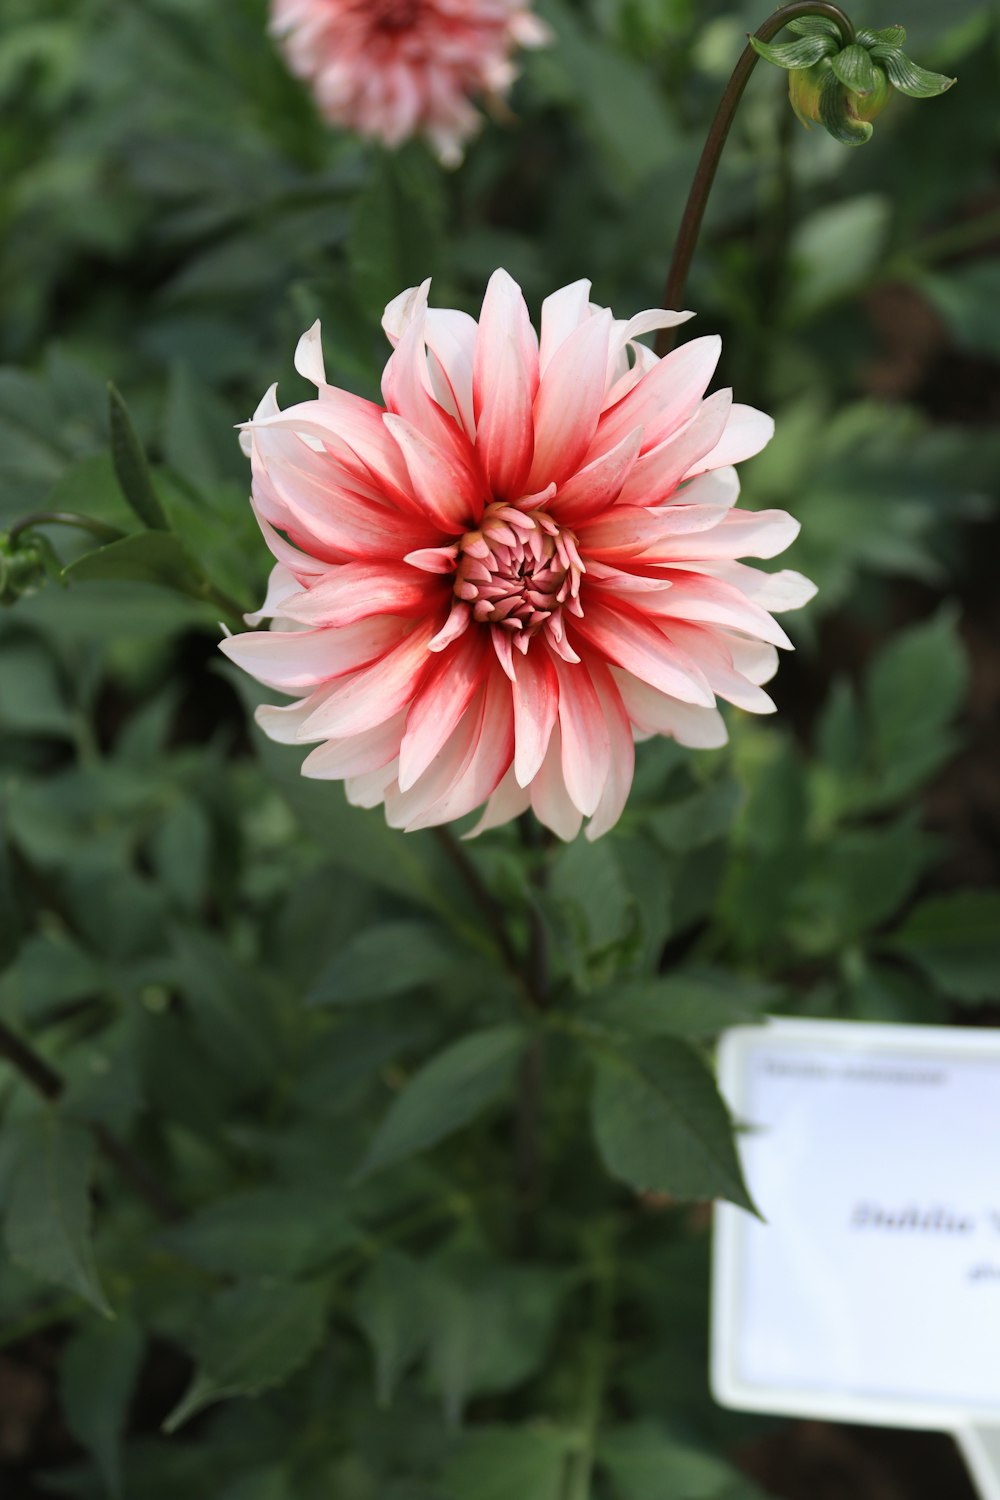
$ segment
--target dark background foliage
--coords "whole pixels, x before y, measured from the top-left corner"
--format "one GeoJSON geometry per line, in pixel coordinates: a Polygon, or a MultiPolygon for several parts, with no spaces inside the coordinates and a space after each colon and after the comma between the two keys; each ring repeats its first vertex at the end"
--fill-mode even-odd
{"type": "Polygon", "coordinates": [[[495,264],[521,280],[530,303],[581,274],[621,316],[656,303],[691,172],[716,99],[758,9],[720,0],[547,0],[557,45],[527,60],[510,121],[488,125],[459,174],[445,176],[418,146],[392,158],[324,128],[267,43],[259,0],[4,0],[0,65],[0,527],[39,508],[87,511],[132,535],[126,560],[86,558],[94,538],[44,530],[69,572],[0,614],[0,1023],[34,1050],[35,1083],[0,1063],[0,1459],[4,1496],[218,1500],[735,1500],[964,1496],[967,1483],[945,1441],[744,1420],[713,1407],[706,1384],[708,1198],[744,1191],[707,1060],[719,1029],[776,1010],[806,1015],[989,1024],[1000,996],[997,558],[1000,358],[999,20],[982,0],[859,4],[855,21],[906,25],[916,61],[960,76],[957,89],[924,105],[897,98],[859,153],[794,124],[776,70],[758,69],[729,146],[688,292],[701,330],[725,334],[723,382],[778,416],[776,440],[744,473],[747,504],[786,506],[804,525],[789,561],[820,583],[778,680],[776,719],[731,715],[732,745],[696,756],[665,743],[643,747],[633,801],[618,830],[599,844],[522,850],[516,829],[466,848],[515,963],[446,843],[391,833],[251,729],[252,691],[217,656],[219,610],[258,603],[267,569],[232,429],[276,377],[287,401],[304,388],[290,367],[296,336],[320,314],[331,380],[374,395],[385,352],[377,321],[387,298],[430,273],[438,303],[475,308],[495,264]],[[123,390],[176,541],[144,533],[114,478],[104,385],[123,390]],[[550,949],[550,1008],[540,1018],[527,993],[533,935],[550,949]]]}

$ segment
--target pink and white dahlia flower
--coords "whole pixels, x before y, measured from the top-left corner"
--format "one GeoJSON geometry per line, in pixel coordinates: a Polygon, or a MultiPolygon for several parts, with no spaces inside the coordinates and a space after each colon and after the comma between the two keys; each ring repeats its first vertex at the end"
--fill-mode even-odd
{"type": "Polygon", "coordinates": [[[461,159],[463,144],[476,132],[482,120],[469,97],[479,95],[505,96],[517,74],[511,58],[516,48],[543,45],[549,32],[531,12],[529,0],[272,0],[271,31],[280,41],[292,72],[311,85],[320,110],[329,120],[395,147],[413,135],[425,135],[444,162],[454,165],[461,159]]]}
{"type": "Polygon", "coordinates": [[[691,315],[649,310],[624,323],[589,301],[590,283],[580,280],[545,299],[537,338],[518,285],[501,269],[491,278],[478,323],[464,312],[428,308],[427,284],[399,295],[387,308],[383,324],[394,348],[382,378],[383,407],[326,384],[317,324],[300,340],[295,366],[317,389],[317,397],[281,411],[271,389],[243,436],[253,467],[253,505],[276,562],[263,608],[248,623],[271,616],[273,627],[224,640],[225,654],[259,680],[299,700],[257,711],[261,728],[276,741],[317,745],[302,765],[306,776],[344,780],[349,801],[367,807],[384,803],[389,824],[410,830],[445,823],[486,804],[478,829],[501,824],[529,808],[564,840],[574,838],[586,816],[591,839],[613,827],[623,809],[633,777],[633,741],[661,733],[692,747],[714,747],[727,740],[717,697],[757,713],[774,709],[763,688],[788,640],[771,613],[804,605],[814,587],[796,572],[765,573],[736,559],[771,558],[793,541],[799,524],[785,512],[734,509],[739,487],[733,464],[761,450],[773,431],[771,419],[720,392],[704,397],[721,350],[718,337],[697,338],[660,360],[637,338],[691,315]]]}

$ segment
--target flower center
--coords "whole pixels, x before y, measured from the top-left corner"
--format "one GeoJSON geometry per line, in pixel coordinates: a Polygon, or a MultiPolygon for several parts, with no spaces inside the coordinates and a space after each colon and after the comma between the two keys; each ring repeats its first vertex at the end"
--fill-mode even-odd
{"type": "Polygon", "coordinates": [[[524,651],[530,638],[546,626],[561,640],[563,610],[582,616],[579,598],[580,580],[585,568],[579,554],[575,535],[541,510],[523,511],[501,501],[489,504],[479,527],[461,538],[455,578],[455,596],[471,606],[474,619],[511,633],[514,644],[524,651]]]}
{"type": "Polygon", "coordinates": [[[375,0],[372,8],[374,12],[374,25],[376,30],[387,32],[404,31],[415,25],[419,18],[423,5],[423,0],[375,0]]]}

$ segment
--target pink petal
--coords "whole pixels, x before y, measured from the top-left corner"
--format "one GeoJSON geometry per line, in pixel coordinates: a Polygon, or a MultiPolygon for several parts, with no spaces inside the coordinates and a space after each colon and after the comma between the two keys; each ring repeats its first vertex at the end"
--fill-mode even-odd
{"type": "Polygon", "coordinates": [[[543,376],[555,353],[578,326],[591,316],[590,305],[591,281],[579,280],[557,290],[545,298],[542,304],[540,326],[540,371],[543,376]]]}
{"type": "Polygon", "coordinates": [[[511,660],[514,673],[513,696],[515,751],[513,773],[519,787],[526,787],[536,774],[546,753],[559,708],[559,684],[552,658],[539,639],[532,643],[527,653],[511,660]]]}
{"type": "Polygon", "coordinates": [[[296,577],[282,563],[276,563],[270,574],[264,602],[258,610],[244,615],[244,622],[254,628],[265,618],[271,618],[280,612],[280,607],[302,592],[302,586],[296,577]]]}
{"type": "Polygon", "coordinates": [[[442,585],[435,583],[431,577],[406,565],[381,561],[373,564],[357,562],[338,567],[325,579],[314,584],[306,590],[298,589],[282,611],[285,617],[312,626],[343,627],[374,615],[410,615],[416,613],[429,613],[440,605],[442,585]]]}
{"type": "Polygon", "coordinates": [[[786,569],[771,573],[733,561],[724,560],[711,564],[711,574],[737,588],[761,608],[778,613],[801,608],[815,596],[817,589],[815,584],[796,571],[786,569]]]}
{"type": "Polygon", "coordinates": [[[425,771],[451,735],[485,677],[484,658],[489,646],[481,630],[466,633],[452,649],[436,658],[424,677],[407,715],[405,733],[400,747],[398,780],[401,791],[406,792],[425,771]]]}
{"type": "Polygon", "coordinates": [[[487,681],[482,719],[477,739],[463,769],[442,798],[421,814],[411,819],[406,825],[408,829],[432,826],[460,818],[484,803],[495,790],[510,767],[514,749],[513,715],[510,685],[497,666],[492,666],[487,681]]]}
{"type": "Polygon", "coordinates": [[[663,548],[686,548],[689,555],[701,544],[698,540],[686,541],[687,533],[693,532],[700,536],[712,527],[719,524],[730,512],[720,507],[676,504],[648,508],[619,504],[608,512],[581,526],[581,542],[589,559],[595,555],[605,560],[635,559],[647,563],[655,562],[663,548]]]}
{"type": "Polygon", "coordinates": [[[702,669],[714,692],[720,697],[749,712],[770,713],[774,711],[774,703],[760,686],[750,681],[735,665],[726,634],[677,621],[671,621],[667,627],[670,637],[681,650],[702,669]]]}
{"type": "Polygon", "coordinates": [[[570,798],[563,778],[560,730],[557,724],[553,732],[545,759],[530,787],[531,805],[540,822],[565,841],[572,841],[581,829],[583,816],[570,798]]]}
{"type": "Polygon", "coordinates": [[[483,492],[473,468],[456,459],[453,452],[444,450],[402,417],[387,412],[384,421],[404,459],[414,493],[432,523],[451,534],[460,534],[474,526],[483,514],[483,492]]]}
{"type": "Polygon", "coordinates": [[[773,436],[774,428],[773,419],[751,407],[735,403],[725,430],[715,447],[700,459],[690,471],[692,475],[740,462],[755,455],[763,449],[773,436]]]}
{"type": "Polygon", "coordinates": [[[337,687],[326,701],[303,723],[301,736],[305,739],[319,734],[327,738],[343,738],[365,731],[395,715],[412,700],[428,661],[428,644],[435,627],[435,622],[425,622],[417,626],[397,645],[378,660],[358,672],[337,687]]]}
{"type": "Polygon", "coordinates": [[[534,405],[534,458],[528,480],[529,489],[538,489],[552,481],[560,482],[575,473],[588,450],[596,431],[605,389],[608,349],[612,320],[610,312],[604,310],[585,321],[565,340],[554,354],[540,383],[534,405]]]}
{"type": "Polygon", "coordinates": [[[724,390],[714,394],[703,402],[687,424],[656,447],[642,454],[633,468],[619,497],[619,503],[646,506],[662,504],[669,499],[680,482],[700,460],[704,465],[704,455],[714,447],[728,419],[732,400],[731,390],[724,390]]]}
{"type": "Polygon", "coordinates": [[[238,666],[266,685],[288,692],[302,691],[365,666],[396,644],[407,628],[407,622],[389,617],[375,617],[337,631],[324,629],[285,632],[281,631],[252,632],[233,636],[220,643],[220,650],[238,666]]]}
{"type": "MultiPolygon", "coordinates": [[[[719,558],[735,559],[743,557],[772,558],[787,548],[799,533],[800,523],[784,511],[776,510],[753,512],[738,510],[722,512],[722,518],[708,530],[700,529],[695,536],[667,536],[652,550],[657,558],[667,561],[672,557],[696,560],[719,558]]],[[[671,513],[684,509],[704,509],[700,507],[670,506],[671,513]]]]}
{"type": "Polygon", "coordinates": [[[481,819],[463,837],[467,839],[476,837],[489,829],[501,826],[529,809],[531,798],[530,788],[519,786],[512,766],[487,801],[481,819]]]}
{"type": "Polygon", "coordinates": [[[609,732],[600,699],[594,687],[585,660],[576,666],[570,666],[556,659],[555,665],[559,682],[559,723],[561,738],[561,764],[566,789],[574,805],[585,815],[590,816],[599,805],[610,770],[611,748],[609,732]]]}
{"type": "Polygon", "coordinates": [[[594,687],[601,704],[610,740],[610,769],[600,801],[586,829],[587,841],[592,841],[611,829],[619,820],[624,809],[633,780],[635,755],[632,728],[618,689],[610,671],[600,662],[589,660],[588,664],[594,687]]]}
{"type": "Polygon", "coordinates": [[[394,783],[397,765],[396,761],[392,760],[382,767],[359,775],[347,778],[344,783],[346,798],[351,805],[366,809],[374,808],[383,802],[387,793],[394,783]]]}
{"type": "Polygon", "coordinates": [[[609,662],[623,667],[641,679],[683,701],[710,706],[714,705],[714,696],[703,674],[677,651],[659,628],[634,610],[609,606],[588,598],[583,618],[574,622],[574,630],[609,662]]]}
{"type": "Polygon", "coordinates": [[[605,452],[636,426],[644,427],[646,449],[654,447],[675,432],[694,414],[714,373],[721,351],[721,339],[713,335],[692,340],[658,362],[631,391],[602,417],[594,446],[594,452],[605,452]]]}
{"type": "Polygon", "coordinates": [[[294,367],[298,373],[318,387],[326,384],[325,366],[322,349],[320,320],[318,318],[311,327],[299,338],[294,357],[294,367]]]}
{"type": "Polygon", "coordinates": [[[528,374],[524,367],[515,339],[511,335],[495,339],[492,347],[494,362],[482,391],[476,429],[476,452],[480,459],[489,489],[495,499],[516,500],[524,491],[534,451],[534,431],[532,423],[532,400],[528,374]]]}
{"type": "Polygon", "coordinates": [[[718,709],[683,704],[619,669],[612,669],[612,674],[617,685],[628,716],[641,732],[667,735],[690,748],[719,748],[727,742],[728,736],[724,720],[718,709]]]}
{"type": "Polygon", "coordinates": [[[445,409],[430,391],[434,383],[425,346],[427,317],[420,317],[410,323],[385,368],[382,384],[383,394],[388,412],[403,419],[438,449],[445,453],[456,470],[467,471],[472,488],[481,493],[482,481],[468,435],[455,416],[445,409]]]}
{"type": "Polygon", "coordinates": [[[784,631],[765,609],[750,600],[736,587],[708,574],[674,571],[670,590],[661,603],[658,599],[647,599],[644,606],[649,612],[675,619],[726,626],[791,650],[792,644],[784,631]]]}
{"type": "Polygon", "coordinates": [[[398,754],[405,721],[405,712],[401,713],[363,733],[344,739],[332,740],[320,745],[305,758],[301,769],[304,776],[317,779],[345,779],[364,775],[380,770],[395,760],[398,754]]]}
{"type": "Polygon", "coordinates": [[[572,475],[559,489],[551,510],[561,524],[575,526],[590,517],[597,516],[616,500],[637,459],[642,441],[642,428],[636,428],[612,449],[572,475]]]}

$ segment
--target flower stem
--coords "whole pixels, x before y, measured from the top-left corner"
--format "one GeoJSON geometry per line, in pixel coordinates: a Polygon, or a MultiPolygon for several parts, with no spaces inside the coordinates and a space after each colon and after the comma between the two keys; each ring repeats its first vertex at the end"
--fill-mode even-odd
{"type": "Polygon", "coordinates": [[[89,532],[106,544],[120,540],[126,535],[119,529],[96,518],[73,512],[59,511],[39,511],[21,518],[10,528],[8,535],[12,540],[25,531],[39,526],[62,525],[89,532]]]}
{"type": "MultiPolygon", "coordinates": [[[[694,177],[679,229],[662,299],[662,307],[677,310],[681,305],[686,280],[698,238],[707,202],[725,144],[746,85],[759,57],[749,42],[735,68],[723,95],[708,134],[694,177]]],[[[839,7],[824,0],[797,0],[779,8],[763,22],[755,34],[758,40],[768,42],[790,21],[807,16],[823,17],[833,21],[840,29],[845,47],[855,42],[853,23],[839,7]]],[[[663,329],[656,339],[656,353],[662,356],[673,347],[673,330],[663,329]]]]}
{"type": "MultiPolygon", "coordinates": [[[[92,1122],[91,1127],[101,1151],[118,1169],[161,1219],[168,1221],[178,1218],[180,1210],[169,1194],[134,1154],[102,1122],[92,1122]]],[[[58,1101],[64,1092],[64,1078],[23,1039],[0,1021],[0,1058],[5,1058],[40,1095],[52,1104],[58,1101]]]]}

